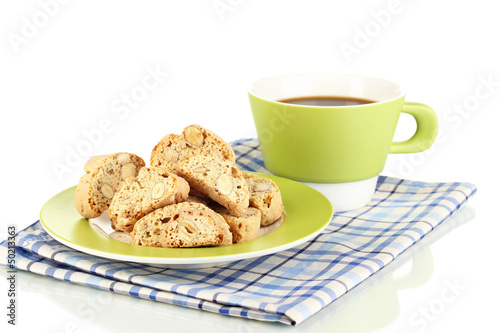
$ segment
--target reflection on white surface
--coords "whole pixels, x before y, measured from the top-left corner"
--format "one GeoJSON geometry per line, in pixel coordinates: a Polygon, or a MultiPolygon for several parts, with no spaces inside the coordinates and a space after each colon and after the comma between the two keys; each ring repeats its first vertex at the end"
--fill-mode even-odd
{"type": "MultiPolygon", "coordinates": [[[[277,323],[260,322],[253,320],[231,317],[123,295],[66,282],[22,271],[18,272],[18,281],[20,292],[35,293],[45,297],[47,302],[53,302],[73,318],[73,322],[59,323],[73,332],[95,332],[94,327],[107,332],[168,332],[172,331],[191,332],[267,332],[271,331],[330,332],[372,332],[387,326],[397,318],[399,313],[398,291],[422,285],[431,277],[434,265],[430,245],[435,241],[459,226],[472,220],[475,214],[471,207],[465,206],[426,237],[397,258],[383,269],[313,316],[297,327],[290,327],[277,323]]],[[[6,270],[4,266],[0,270],[0,275],[6,275],[6,270]]]]}

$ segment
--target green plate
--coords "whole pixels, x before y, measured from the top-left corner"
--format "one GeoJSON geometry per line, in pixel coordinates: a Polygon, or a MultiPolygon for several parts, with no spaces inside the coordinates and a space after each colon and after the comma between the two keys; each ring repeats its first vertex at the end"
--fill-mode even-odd
{"type": "Polygon", "coordinates": [[[134,245],[112,239],[95,231],[90,225],[88,220],[80,216],[74,205],[74,197],[76,186],[67,189],[52,197],[42,208],[40,214],[40,220],[43,227],[51,236],[60,242],[74,249],[93,255],[110,259],[157,265],[174,268],[189,268],[213,266],[238,260],[252,258],[277,252],[299,245],[311,239],[320,233],[329,223],[333,215],[333,208],[328,199],[319,192],[303,184],[287,179],[271,175],[257,174],[275,181],[280,189],[285,209],[285,218],[283,224],[277,229],[268,234],[251,241],[220,247],[192,248],[157,248],[134,245]]]}

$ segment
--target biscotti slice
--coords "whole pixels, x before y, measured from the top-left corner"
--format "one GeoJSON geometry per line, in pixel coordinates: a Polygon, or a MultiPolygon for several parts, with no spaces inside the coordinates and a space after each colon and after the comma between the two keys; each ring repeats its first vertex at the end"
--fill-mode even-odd
{"type": "Polygon", "coordinates": [[[167,206],[156,210],[142,218],[135,225],[132,234],[133,240],[133,244],[146,246],[159,247],[191,247],[232,245],[232,235],[226,222],[221,216],[202,204],[194,203],[184,202],[167,206]]]}
{"type": "Polygon", "coordinates": [[[240,217],[236,217],[230,214],[227,208],[217,205],[213,207],[214,211],[223,217],[227,223],[232,234],[233,243],[239,243],[251,240],[257,238],[259,233],[261,222],[261,212],[257,209],[252,207],[248,207],[244,215],[240,217]]]}
{"type": "Polygon", "coordinates": [[[273,180],[249,173],[243,173],[244,180],[246,179],[250,193],[250,201],[249,199],[250,206],[259,209],[262,215],[261,225],[264,226],[271,224],[281,217],[283,210],[283,204],[280,190],[273,180]]]}
{"type": "Polygon", "coordinates": [[[175,167],[178,161],[183,158],[187,156],[198,152],[198,150],[192,152],[190,147],[189,147],[184,139],[181,135],[173,134],[168,134],[162,138],[158,144],[153,148],[150,159],[150,163],[152,167],[159,167],[164,168],[170,171],[175,171],[175,167]]]}
{"type": "Polygon", "coordinates": [[[113,198],[109,210],[110,219],[113,229],[126,232],[131,232],[136,222],[141,218],[156,209],[186,200],[190,189],[188,183],[180,177],[160,168],[150,168],[144,167],[139,172],[138,177],[127,179],[113,198]]]}
{"type": "Polygon", "coordinates": [[[154,167],[162,167],[175,172],[178,161],[190,155],[203,154],[218,156],[222,159],[235,162],[235,155],[231,146],[216,134],[198,125],[190,125],[184,129],[181,135],[171,134],[165,136],[152,150],[150,164],[154,167]]]}
{"type": "Polygon", "coordinates": [[[119,189],[124,181],[129,178],[135,177],[141,168],[145,166],[144,161],[139,156],[128,153],[114,153],[116,154],[102,155],[91,157],[84,166],[85,175],[81,177],[75,193],[75,206],[78,212],[85,218],[95,218],[101,215],[109,206],[114,195],[119,189]]]}
{"type": "Polygon", "coordinates": [[[239,171],[234,162],[223,160],[215,156],[203,155],[192,155],[180,160],[177,166],[177,173],[188,181],[191,187],[206,195],[211,199],[215,201],[229,210],[231,214],[237,217],[244,215],[249,205],[249,199],[250,195],[247,183],[243,177],[242,173],[239,171]]]}

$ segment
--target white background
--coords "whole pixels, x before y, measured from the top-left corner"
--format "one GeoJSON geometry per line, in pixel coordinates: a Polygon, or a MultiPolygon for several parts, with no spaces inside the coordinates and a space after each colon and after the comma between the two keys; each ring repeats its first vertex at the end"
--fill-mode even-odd
{"type": "MultiPolygon", "coordinates": [[[[425,103],[433,107],[440,118],[440,136],[434,146],[425,153],[389,157],[384,174],[423,181],[466,181],[478,185],[478,192],[471,202],[469,212],[474,218],[437,241],[424,252],[432,252],[433,272],[428,281],[417,287],[399,292],[395,315],[380,331],[393,332],[485,331],[500,327],[497,321],[499,290],[494,266],[498,263],[499,150],[500,60],[498,11],[491,0],[459,1],[404,0],[396,1],[259,1],[255,0],[139,1],[5,1],[0,4],[0,81],[2,198],[0,236],[5,239],[8,224],[15,223],[19,230],[37,220],[41,205],[54,194],[77,183],[88,156],[128,150],[148,159],[151,148],[167,133],[180,132],[187,124],[198,123],[211,129],[228,141],[255,136],[246,90],[254,80],[274,74],[315,71],[356,73],[382,77],[401,83],[407,92],[407,100],[425,103]],[[452,302],[439,302],[451,282],[462,287],[452,302]],[[417,322],[419,310],[431,308],[432,318],[417,322]],[[147,80],[148,91],[140,87],[151,71],[159,72],[157,81],[147,80]],[[125,101],[126,96],[133,96],[128,107],[125,101]]],[[[105,304],[111,320],[127,322],[126,311],[122,318],[112,311],[124,304],[135,307],[135,323],[161,321],[157,325],[190,328],[197,319],[206,323],[196,329],[245,332],[293,329],[280,325],[264,324],[207,313],[115,295],[27,274],[19,274],[18,327],[6,325],[5,309],[0,311],[0,327],[11,332],[104,332],[119,327],[122,332],[132,326],[111,324],[100,316],[86,316],[73,308],[81,303],[105,304]],[[73,295],[71,304],[64,294],[73,295]]],[[[376,319],[352,306],[353,318],[325,310],[302,324],[311,331],[328,331],[333,323],[345,321],[344,332],[361,320],[374,330],[376,319]]],[[[412,119],[401,117],[396,139],[409,137],[414,126],[412,119]]],[[[0,309],[7,303],[7,284],[3,275],[0,281],[0,309]]],[[[381,292],[380,301],[389,296],[381,292]]]]}

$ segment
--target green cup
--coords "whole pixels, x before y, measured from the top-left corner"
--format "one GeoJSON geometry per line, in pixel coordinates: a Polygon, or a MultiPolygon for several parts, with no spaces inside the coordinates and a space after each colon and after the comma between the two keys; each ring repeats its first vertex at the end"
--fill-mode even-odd
{"type": "Polygon", "coordinates": [[[337,211],[348,210],[360,207],[367,203],[373,195],[377,177],[383,169],[389,153],[414,153],[424,151],[432,145],[437,135],[438,123],[435,112],[424,104],[404,102],[405,94],[397,84],[383,79],[365,76],[333,73],[305,73],[275,76],[262,79],[254,83],[248,92],[254,120],[266,168],[273,174],[307,183],[317,188],[329,197],[337,211]],[[288,104],[280,101],[292,98],[307,97],[311,96],[338,96],[370,100],[374,103],[343,106],[317,106],[288,104]],[[417,125],[416,133],[409,139],[401,142],[392,142],[401,111],[415,117],[417,125]],[[347,194],[364,199],[354,203],[339,203],[347,200],[347,194]],[[332,195],[331,191],[339,193],[339,199],[332,195]]]}

